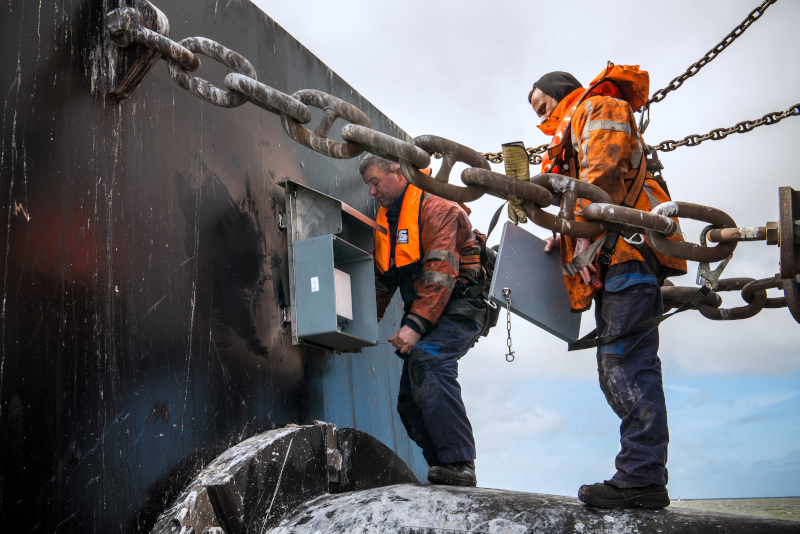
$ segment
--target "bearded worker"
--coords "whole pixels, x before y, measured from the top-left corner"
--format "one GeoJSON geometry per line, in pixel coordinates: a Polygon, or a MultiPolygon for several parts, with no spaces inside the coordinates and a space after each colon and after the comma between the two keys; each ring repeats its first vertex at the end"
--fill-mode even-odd
{"type": "MultiPolygon", "coordinates": [[[[609,194],[615,204],[647,211],[670,198],[647,170],[646,154],[648,149],[643,142],[633,115],[646,102],[649,92],[649,75],[635,66],[610,65],[585,90],[574,76],[564,72],[550,72],[535,83],[527,98],[541,121],[540,130],[553,138],[543,162],[543,172],[562,174],[594,184],[609,194]]],[[[642,334],[623,336],[596,349],[600,386],[609,404],[620,419],[621,450],[616,458],[616,472],[609,481],[580,487],[578,496],[586,504],[607,508],[662,508],[669,505],[666,462],[669,437],[660,358],[657,354],[659,343],[658,329],[654,328],[642,334]]],[[[646,320],[664,314],[660,285],[666,277],[687,273],[686,261],[665,256],[650,248],[643,236],[613,229],[593,239],[578,239],[563,235],[547,240],[545,251],[560,248],[564,278],[573,312],[584,312],[594,302],[598,337],[619,335],[646,320]],[[593,275],[604,283],[601,290],[591,283],[593,275]]],[[[589,202],[582,199],[575,204],[575,220],[584,221],[579,210],[589,202]]]]}
{"type": "Polygon", "coordinates": [[[474,345],[481,333],[486,317],[485,304],[480,297],[486,284],[479,257],[485,236],[472,230],[466,207],[422,191],[407,181],[397,163],[369,154],[360,163],[359,170],[371,196],[381,204],[376,221],[387,230],[387,235],[375,232],[375,260],[378,319],[382,318],[397,288],[405,306],[400,328],[389,340],[403,361],[397,409],[410,438],[420,447],[429,466],[428,480],[434,484],[476,486],[475,464],[476,452],[472,428],[462,398],[458,377],[458,361],[474,345]]]}

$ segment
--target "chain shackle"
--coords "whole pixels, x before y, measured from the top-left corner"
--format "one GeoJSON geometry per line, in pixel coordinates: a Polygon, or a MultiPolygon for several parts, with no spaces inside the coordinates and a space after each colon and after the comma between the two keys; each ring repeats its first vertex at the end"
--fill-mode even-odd
{"type": "MultiPolygon", "coordinates": [[[[705,317],[712,320],[741,320],[750,318],[758,314],[764,309],[767,299],[766,289],[762,289],[752,293],[751,301],[745,306],[733,308],[714,308],[705,304],[701,303],[698,308],[701,314],[705,317]]],[[[717,284],[716,291],[720,292],[741,290],[750,283],[756,281],[751,278],[732,278],[719,280],[717,284]]]]}
{"type": "Polygon", "coordinates": [[[489,169],[489,164],[483,156],[470,148],[450,140],[441,137],[430,135],[415,137],[411,143],[427,152],[437,152],[443,154],[443,160],[440,168],[435,178],[426,175],[418,170],[411,161],[401,159],[400,163],[403,173],[410,183],[425,191],[454,202],[471,202],[483,196],[487,191],[486,187],[471,185],[464,187],[448,183],[453,166],[458,162],[462,162],[472,167],[489,169]]]}
{"type": "MultiPolygon", "coordinates": [[[[212,104],[222,107],[231,108],[243,105],[247,100],[246,95],[236,92],[220,89],[204,79],[188,74],[185,68],[174,59],[169,59],[169,73],[173,80],[180,86],[200,98],[212,104]]],[[[233,70],[255,80],[256,72],[252,64],[241,55],[212,40],[201,37],[191,37],[182,40],[179,44],[192,52],[201,54],[211,58],[223,64],[233,70]]]]}
{"type": "Polygon", "coordinates": [[[533,202],[541,206],[548,206],[552,204],[554,196],[549,191],[542,187],[527,181],[517,179],[485,169],[472,167],[464,170],[461,175],[462,182],[469,185],[482,186],[500,192],[503,196],[514,195],[533,202]]]}
{"type": "Polygon", "coordinates": [[[311,110],[304,104],[298,100],[250,77],[239,73],[228,73],[225,78],[225,85],[229,90],[244,94],[250,102],[265,110],[276,114],[285,113],[300,123],[309,123],[313,118],[311,110]]]}
{"type": "Polygon", "coordinates": [[[530,219],[537,225],[554,232],[579,238],[592,238],[598,236],[610,228],[609,224],[598,222],[582,222],[573,220],[573,210],[574,204],[579,198],[610,205],[613,201],[607,193],[595,185],[566,176],[549,173],[544,173],[531,178],[531,182],[544,188],[554,194],[560,194],[562,198],[562,207],[559,215],[552,214],[543,210],[540,206],[533,202],[527,201],[523,206],[530,219]]]}
{"type": "Polygon", "coordinates": [[[424,169],[430,166],[431,158],[427,152],[410,143],[375,130],[354,124],[349,124],[342,128],[341,135],[344,140],[360,144],[365,150],[385,159],[399,163],[401,159],[408,160],[419,169],[424,169]]]}
{"type": "MultiPolygon", "coordinates": [[[[688,242],[673,241],[655,231],[649,230],[645,232],[649,243],[654,249],[662,254],[676,258],[705,263],[721,261],[732,255],[737,243],[733,242],[722,243],[712,247],[703,246],[688,242]]],[[[682,217],[707,222],[717,228],[734,228],[736,224],[731,217],[721,210],[691,203],[670,201],[659,205],[652,209],[650,212],[667,217],[682,217]]]]}
{"type": "Polygon", "coordinates": [[[287,134],[295,141],[319,153],[338,159],[350,159],[363,153],[364,147],[356,143],[349,142],[341,143],[328,138],[330,130],[336,120],[340,118],[352,123],[371,128],[371,123],[368,117],[357,107],[343,100],[318,90],[306,89],[295,92],[290,96],[306,105],[315,107],[323,110],[323,115],[320,123],[313,133],[285,112],[281,114],[282,125],[287,134]]]}
{"type": "Polygon", "coordinates": [[[680,232],[680,226],[678,222],[668,217],[661,215],[615,204],[591,203],[583,208],[582,213],[583,217],[590,220],[606,222],[644,234],[647,229],[667,236],[680,232]]]}

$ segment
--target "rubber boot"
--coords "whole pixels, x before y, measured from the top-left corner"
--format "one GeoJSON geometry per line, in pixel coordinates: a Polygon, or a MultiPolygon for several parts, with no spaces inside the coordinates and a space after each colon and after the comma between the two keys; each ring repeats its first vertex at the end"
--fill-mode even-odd
{"type": "Polygon", "coordinates": [[[445,464],[442,466],[434,466],[429,469],[428,475],[428,479],[432,484],[476,487],[477,483],[474,461],[469,461],[465,462],[460,462],[445,464]]]}
{"type": "Polygon", "coordinates": [[[604,482],[591,485],[584,485],[579,489],[578,496],[580,500],[588,505],[603,508],[634,508],[639,507],[651,509],[669,507],[670,501],[666,486],[653,484],[645,485],[636,484],[616,479],[612,479],[604,482]]]}

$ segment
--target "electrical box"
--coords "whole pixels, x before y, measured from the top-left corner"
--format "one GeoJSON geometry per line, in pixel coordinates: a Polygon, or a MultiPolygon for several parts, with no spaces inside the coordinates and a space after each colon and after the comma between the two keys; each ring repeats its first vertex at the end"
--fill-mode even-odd
{"type": "Polygon", "coordinates": [[[387,232],[384,228],[339,200],[287,179],[280,183],[286,190],[286,211],[283,222],[288,238],[290,285],[290,307],[285,312],[285,320],[291,324],[293,344],[306,344],[334,351],[351,350],[378,344],[378,328],[373,259],[370,253],[374,248],[373,231],[387,232]]]}

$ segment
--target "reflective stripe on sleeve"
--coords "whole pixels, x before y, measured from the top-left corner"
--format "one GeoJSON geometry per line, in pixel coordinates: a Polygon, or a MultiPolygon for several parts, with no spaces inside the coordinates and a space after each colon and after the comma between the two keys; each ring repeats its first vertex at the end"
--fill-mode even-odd
{"type": "Polygon", "coordinates": [[[430,283],[444,286],[451,290],[455,287],[455,280],[451,276],[435,271],[423,271],[419,279],[422,282],[430,283]]]}
{"type": "Polygon", "coordinates": [[[620,131],[630,135],[631,131],[630,125],[626,122],[616,121],[603,119],[605,120],[593,120],[587,121],[586,127],[586,131],[590,132],[598,130],[620,131]]]}
{"type": "Polygon", "coordinates": [[[457,270],[459,266],[454,254],[450,251],[446,250],[430,250],[424,255],[423,264],[429,260],[439,260],[444,261],[450,264],[453,268],[457,270]]]}

